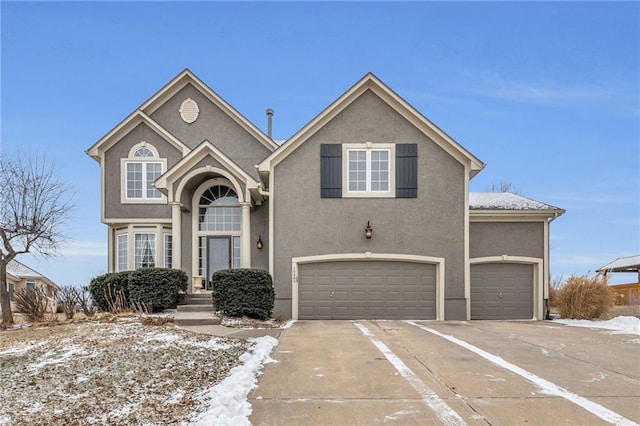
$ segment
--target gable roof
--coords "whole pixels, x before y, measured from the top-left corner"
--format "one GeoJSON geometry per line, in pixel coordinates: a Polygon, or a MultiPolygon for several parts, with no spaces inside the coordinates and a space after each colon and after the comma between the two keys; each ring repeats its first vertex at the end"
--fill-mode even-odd
{"type": "Polygon", "coordinates": [[[275,151],[262,161],[258,166],[259,173],[267,173],[276,165],[286,157],[311,136],[368,90],[372,91],[408,121],[428,136],[438,145],[461,162],[469,161],[471,165],[470,173],[472,177],[484,168],[485,164],[458,143],[397,94],[372,73],[368,73],[354,85],[290,138],[275,151]]]}
{"type": "Polygon", "coordinates": [[[107,134],[86,150],[87,154],[98,161],[101,153],[105,151],[121,137],[134,128],[142,119],[158,133],[174,145],[180,145],[180,149],[185,155],[189,152],[189,148],[149,117],[174,95],[188,84],[190,84],[224,112],[257,140],[271,151],[277,149],[278,145],[228,103],[218,95],[188,69],[185,69],[175,77],[107,134]]]}
{"type": "Polygon", "coordinates": [[[136,110],[126,118],[85,152],[99,162],[102,154],[128,133],[141,123],[144,123],[156,133],[185,155],[189,152],[189,148],[183,143],[147,115],[142,110],[136,110]]]}
{"type": "Polygon", "coordinates": [[[250,188],[257,189],[260,184],[243,169],[210,142],[208,140],[204,140],[192,151],[154,181],[156,188],[167,190],[170,202],[174,197],[172,191],[171,184],[186,173],[192,167],[208,155],[209,155],[218,161],[237,178],[240,178],[250,188]]]}
{"type": "Polygon", "coordinates": [[[138,108],[150,116],[168,100],[188,84],[190,84],[224,112],[257,140],[271,151],[276,150],[279,146],[257,127],[210,88],[192,72],[187,68],[180,73],[143,104],[138,108]]]}

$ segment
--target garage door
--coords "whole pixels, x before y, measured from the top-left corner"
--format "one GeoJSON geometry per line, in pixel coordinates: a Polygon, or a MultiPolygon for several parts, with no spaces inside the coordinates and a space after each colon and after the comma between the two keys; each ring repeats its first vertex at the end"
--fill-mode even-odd
{"type": "Polygon", "coordinates": [[[498,319],[533,319],[533,265],[525,264],[499,263],[488,263],[471,265],[471,319],[483,320],[498,319]]]}
{"type": "Polygon", "coordinates": [[[300,264],[298,268],[299,318],[304,319],[436,319],[435,265],[431,264],[403,262],[365,261],[349,261],[347,262],[332,262],[309,264],[300,264]]]}

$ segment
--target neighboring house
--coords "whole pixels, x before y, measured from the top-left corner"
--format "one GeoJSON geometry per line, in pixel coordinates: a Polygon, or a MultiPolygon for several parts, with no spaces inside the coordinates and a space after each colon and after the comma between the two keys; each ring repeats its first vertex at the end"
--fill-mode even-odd
{"type": "Polygon", "coordinates": [[[549,258],[549,223],[564,210],[511,194],[469,194],[469,180],[485,167],[481,161],[437,127],[372,74],[368,74],[280,146],[186,69],[86,151],[101,167],[101,220],[109,227],[108,271],[120,271],[151,266],[183,269],[196,284],[204,276],[206,290],[211,290],[211,274],[220,269],[247,267],[267,269],[273,275],[276,298],[274,315],[295,319],[368,318],[455,319],[544,318],[548,296],[549,258]]]}
{"type": "Polygon", "coordinates": [[[12,311],[16,312],[15,297],[15,292],[21,289],[26,289],[26,291],[33,291],[37,288],[43,290],[52,312],[56,312],[57,301],[56,296],[60,288],[48,278],[18,261],[14,259],[7,264],[7,287],[11,303],[12,311]]]}
{"type": "Polygon", "coordinates": [[[635,255],[617,259],[596,270],[596,272],[606,276],[611,273],[631,273],[635,274],[637,278],[637,282],[633,282],[625,284],[621,284],[611,285],[616,295],[615,302],[618,305],[640,305],[640,255],[635,255]]]}

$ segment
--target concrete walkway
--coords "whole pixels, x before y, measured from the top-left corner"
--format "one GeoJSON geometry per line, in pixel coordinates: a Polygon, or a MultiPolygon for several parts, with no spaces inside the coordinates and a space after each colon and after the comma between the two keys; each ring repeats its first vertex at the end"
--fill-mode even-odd
{"type": "Polygon", "coordinates": [[[245,338],[255,338],[265,336],[271,336],[278,339],[284,330],[279,328],[242,328],[230,327],[219,325],[198,325],[196,326],[179,326],[179,328],[198,333],[222,337],[245,338]]]}
{"type": "Polygon", "coordinates": [[[494,425],[593,425],[614,423],[633,424],[640,422],[640,346],[637,335],[610,334],[606,331],[569,327],[549,322],[421,322],[414,325],[404,322],[300,321],[283,332],[272,356],[278,363],[267,364],[255,390],[248,395],[254,411],[250,419],[253,425],[369,425],[386,423],[423,425],[436,424],[459,425],[489,424],[494,425]]]}

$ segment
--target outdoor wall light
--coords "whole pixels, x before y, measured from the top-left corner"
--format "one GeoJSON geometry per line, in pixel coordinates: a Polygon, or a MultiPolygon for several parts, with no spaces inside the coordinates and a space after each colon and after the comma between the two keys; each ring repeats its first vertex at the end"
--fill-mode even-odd
{"type": "Polygon", "coordinates": [[[263,241],[261,239],[261,235],[259,235],[259,237],[256,243],[256,246],[258,250],[262,250],[263,246],[263,241]]]}
{"type": "Polygon", "coordinates": [[[370,239],[372,238],[373,230],[370,225],[370,224],[369,220],[365,229],[365,235],[366,239],[370,239]]]}

